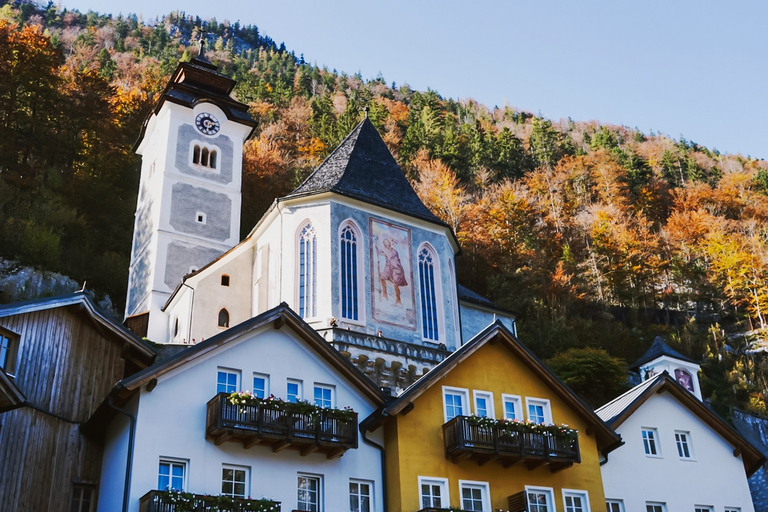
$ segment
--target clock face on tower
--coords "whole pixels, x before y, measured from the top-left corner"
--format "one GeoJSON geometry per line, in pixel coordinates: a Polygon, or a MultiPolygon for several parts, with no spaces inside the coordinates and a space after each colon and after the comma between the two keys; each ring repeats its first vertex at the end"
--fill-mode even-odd
{"type": "Polygon", "coordinates": [[[208,135],[214,135],[219,131],[220,127],[220,123],[212,114],[208,113],[201,113],[196,116],[195,124],[198,130],[202,133],[208,135]]]}

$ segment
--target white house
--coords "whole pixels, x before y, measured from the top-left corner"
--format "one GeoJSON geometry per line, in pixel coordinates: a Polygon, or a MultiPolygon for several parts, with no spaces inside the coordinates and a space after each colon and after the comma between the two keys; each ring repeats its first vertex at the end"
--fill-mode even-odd
{"type": "Polygon", "coordinates": [[[648,353],[633,366],[641,369],[647,380],[597,410],[597,414],[623,438],[624,445],[612,452],[602,464],[602,473],[608,512],[670,512],[679,511],[702,512],[755,512],[746,479],[766,461],[761,453],[736,431],[706,406],[694,393],[700,393],[697,372],[691,367],[694,363],[673,350],[657,338],[648,353]],[[680,368],[688,374],[678,372],[675,379],[669,374],[680,368]]]}
{"type": "Polygon", "coordinates": [[[317,512],[348,509],[356,499],[359,512],[384,511],[381,435],[362,436],[357,424],[383,403],[384,396],[379,389],[283,303],[268,311],[119,382],[91,420],[91,425],[107,425],[98,511],[156,511],[167,497],[158,492],[170,487],[199,495],[224,495],[238,497],[267,498],[281,502],[283,511],[302,510],[317,512]],[[262,399],[273,395],[287,402],[307,401],[318,407],[298,413],[262,401],[261,405],[233,405],[228,401],[229,393],[246,389],[262,399]],[[352,408],[356,414],[337,411],[352,408]]]}

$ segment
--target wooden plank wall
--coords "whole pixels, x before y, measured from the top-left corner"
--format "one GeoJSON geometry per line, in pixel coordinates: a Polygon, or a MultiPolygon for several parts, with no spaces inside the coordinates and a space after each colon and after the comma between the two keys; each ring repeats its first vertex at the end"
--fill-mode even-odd
{"type": "Polygon", "coordinates": [[[65,512],[69,510],[73,483],[98,484],[101,468],[102,448],[100,444],[81,435],[78,424],[86,421],[124,373],[125,362],[121,357],[122,342],[115,338],[105,338],[85,314],[78,313],[77,306],[39,311],[0,319],[0,325],[20,335],[15,383],[30,403],[48,412],[41,412],[27,406],[0,415],[0,510],[65,512]]]}

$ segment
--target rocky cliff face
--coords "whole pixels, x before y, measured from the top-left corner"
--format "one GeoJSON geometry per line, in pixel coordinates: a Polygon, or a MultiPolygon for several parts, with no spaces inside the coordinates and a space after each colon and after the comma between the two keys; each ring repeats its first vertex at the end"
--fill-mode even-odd
{"type": "MultiPolygon", "coordinates": [[[[5,304],[46,297],[68,294],[82,289],[83,285],[62,274],[21,266],[16,261],[0,259],[0,304],[5,304]]],[[[119,322],[123,321],[121,315],[115,311],[110,296],[100,296],[96,293],[91,295],[98,307],[119,322]]]]}
{"type": "MultiPolygon", "coordinates": [[[[734,410],[732,416],[734,425],[740,433],[765,455],[768,456],[768,418],[758,416],[739,410],[734,410]]],[[[768,468],[764,465],[762,468],[755,472],[749,480],[749,485],[755,509],[755,512],[768,512],[768,468]]]]}

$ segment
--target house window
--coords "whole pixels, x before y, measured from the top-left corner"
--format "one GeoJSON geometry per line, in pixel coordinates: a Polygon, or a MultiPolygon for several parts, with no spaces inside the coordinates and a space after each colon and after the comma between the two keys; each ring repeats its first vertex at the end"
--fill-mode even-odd
{"type": "Polygon", "coordinates": [[[526,492],[528,504],[528,512],[554,512],[553,489],[551,488],[539,488],[526,486],[526,492]]]}
{"type": "Polygon", "coordinates": [[[437,300],[437,295],[435,287],[435,257],[432,251],[427,247],[423,247],[419,252],[418,259],[420,284],[423,339],[435,342],[440,341],[439,332],[437,300]]]}
{"type": "Polygon", "coordinates": [[[316,305],[316,283],[317,279],[316,262],[316,234],[315,230],[311,224],[307,223],[301,230],[299,240],[299,264],[298,268],[299,294],[299,313],[302,318],[308,318],[317,316],[316,305]]]}
{"type": "Polygon", "coordinates": [[[372,499],[372,482],[366,481],[350,480],[349,484],[350,506],[350,512],[372,512],[371,497],[372,499]]]}
{"type": "Polygon", "coordinates": [[[319,407],[328,408],[333,408],[333,387],[325,385],[317,385],[317,383],[314,387],[314,404],[319,407]]]}
{"type": "Polygon", "coordinates": [[[468,400],[468,390],[459,388],[455,388],[443,387],[444,409],[445,421],[447,422],[458,416],[466,416],[468,400]]]}
{"type": "Polygon", "coordinates": [[[523,413],[520,396],[512,395],[502,394],[502,399],[504,406],[504,419],[523,421],[523,413]]]}
{"type": "Polygon", "coordinates": [[[420,497],[422,508],[450,508],[448,489],[448,483],[447,479],[424,477],[418,477],[420,497]]]}
{"type": "Polygon", "coordinates": [[[70,512],[94,512],[96,503],[95,496],[95,488],[92,486],[76,484],[73,487],[73,492],[70,512]]]}
{"type": "Polygon", "coordinates": [[[646,512],[666,512],[666,505],[665,503],[657,502],[646,502],[646,512]]]}
{"type": "Polygon", "coordinates": [[[624,512],[624,508],[623,501],[621,500],[610,499],[606,501],[607,512],[624,512]]]}
{"type": "Polygon", "coordinates": [[[486,417],[495,418],[495,414],[493,400],[493,393],[482,391],[473,391],[475,410],[475,415],[479,417],[486,417]]]}
{"type": "Polygon", "coordinates": [[[207,215],[203,212],[197,212],[196,215],[196,222],[202,224],[206,224],[207,220],[207,215]]]}
{"type": "Polygon", "coordinates": [[[230,276],[226,274],[222,274],[224,275],[221,275],[221,286],[225,286],[226,287],[230,286],[230,276]]]}
{"type": "Polygon", "coordinates": [[[459,480],[459,486],[462,504],[461,509],[465,511],[481,511],[490,512],[489,489],[487,482],[472,482],[459,480]]]}
{"type": "Polygon", "coordinates": [[[648,456],[660,456],[660,451],[657,444],[658,436],[657,429],[653,428],[642,428],[642,435],[645,454],[648,456]]]}
{"type": "Polygon", "coordinates": [[[552,423],[550,404],[549,400],[534,398],[526,398],[526,402],[528,414],[528,420],[537,424],[547,424],[552,423]]]}
{"type": "Polygon", "coordinates": [[[692,453],[690,439],[690,432],[676,431],[675,434],[675,438],[678,454],[681,459],[692,459],[692,453]]]}
{"type": "Polygon", "coordinates": [[[245,498],[248,494],[248,477],[249,469],[247,468],[237,466],[223,465],[222,470],[222,477],[221,494],[233,497],[245,498]]]}
{"type": "Polygon", "coordinates": [[[254,374],[253,381],[253,393],[256,397],[261,398],[266,398],[269,394],[269,376],[264,374],[254,374]]]}
{"type": "Polygon", "coordinates": [[[302,383],[300,380],[288,379],[286,388],[287,392],[287,401],[295,403],[302,399],[302,383]]]}
{"type": "Polygon", "coordinates": [[[8,331],[0,330],[0,368],[8,374],[15,375],[16,365],[16,359],[19,337],[16,335],[8,331]]]}
{"type": "Polygon", "coordinates": [[[225,369],[219,368],[217,375],[217,393],[223,392],[230,393],[236,392],[239,388],[240,372],[235,370],[225,369]]]}
{"type": "Polygon", "coordinates": [[[342,228],[340,235],[340,249],[341,305],[341,317],[347,319],[355,321],[359,320],[359,298],[360,296],[358,276],[358,235],[352,225],[348,224],[342,228]]]}
{"type": "Polygon", "coordinates": [[[318,476],[302,475],[298,475],[297,509],[301,511],[317,512],[321,512],[321,478],[318,476]]]}
{"type": "Polygon", "coordinates": [[[741,508],[735,507],[725,507],[724,512],[741,512],[741,508]]]}
{"type": "Polygon", "coordinates": [[[223,308],[219,311],[218,316],[218,327],[224,328],[228,328],[229,326],[230,321],[229,314],[225,307],[223,308]]]}
{"type": "Polygon", "coordinates": [[[696,505],[695,508],[694,512],[714,512],[714,507],[710,506],[708,506],[696,505]]]}
{"type": "Polygon", "coordinates": [[[184,461],[160,459],[158,473],[158,490],[167,490],[171,489],[181,491],[185,490],[186,464],[184,461]]]}
{"type": "Polygon", "coordinates": [[[586,491],[563,489],[563,500],[565,512],[589,512],[589,502],[588,495],[586,491]]]}

